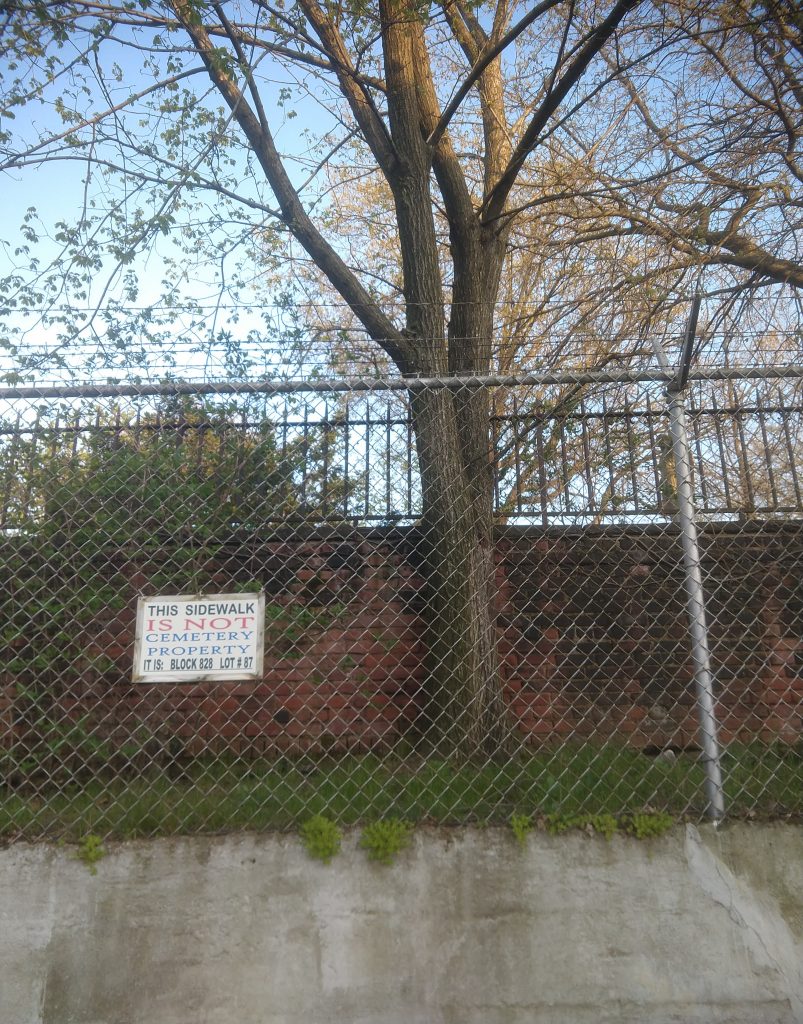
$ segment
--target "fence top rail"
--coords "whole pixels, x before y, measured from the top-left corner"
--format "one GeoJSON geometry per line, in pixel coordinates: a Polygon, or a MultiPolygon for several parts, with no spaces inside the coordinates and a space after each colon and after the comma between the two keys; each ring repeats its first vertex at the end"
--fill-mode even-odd
{"type": "MultiPolygon", "coordinates": [[[[606,371],[527,373],[523,374],[426,377],[362,377],[310,380],[303,379],[289,380],[225,381],[206,383],[176,382],[157,384],[129,384],[41,386],[29,385],[0,388],[0,400],[141,397],[266,394],[271,395],[313,393],[324,394],[358,392],[417,391],[440,389],[479,389],[487,387],[540,386],[578,384],[672,383],[677,379],[675,373],[656,370],[634,371],[606,371]]],[[[776,367],[756,366],[715,368],[689,372],[688,382],[704,381],[774,380],[803,378],[803,365],[790,364],[776,367]]]]}

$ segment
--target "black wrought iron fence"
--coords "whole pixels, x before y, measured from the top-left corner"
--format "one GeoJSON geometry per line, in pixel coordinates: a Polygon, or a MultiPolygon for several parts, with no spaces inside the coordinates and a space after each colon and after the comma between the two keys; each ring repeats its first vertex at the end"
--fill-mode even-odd
{"type": "MultiPolygon", "coordinates": [[[[421,513],[421,493],[415,435],[406,397],[371,394],[292,402],[220,400],[213,395],[141,401],[77,400],[55,406],[16,403],[0,422],[0,530],[15,531],[42,519],[55,481],[71,474],[141,490],[140,514],[153,502],[169,507],[160,488],[183,484],[216,509],[206,520],[221,527],[282,523],[292,519],[360,524],[416,522],[421,513]]],[[[488,456],[493,468],[493,512],[500,522],[542,523],[653,521],[673,516],[675,480],[666,402],[659,387],[630,384],[593,388],[570,383],[561,388],[497,387],[491,391],[488,456]]],[[[803,433],[803,395],[799,379],[760,382],[698,381],[687,410],[696,508],[703,520],[802,515],[803,501],[799,466],[803,433]]]]}

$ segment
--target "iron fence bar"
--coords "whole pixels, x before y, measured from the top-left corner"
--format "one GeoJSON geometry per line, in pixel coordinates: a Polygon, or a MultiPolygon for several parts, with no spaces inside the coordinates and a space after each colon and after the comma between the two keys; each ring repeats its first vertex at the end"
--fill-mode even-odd
{"type": "Polygon", "coordinates": [[[742,475],[747,494],[747,511],[752,512],[755,508],[755,498],[749,464],[748,449],[744,428],[744,419],[741,413],[736,413],[731,416],[736,428],[735,432],[738,437],[737,454],[737,462],[742,475]]]}
{"type": "Polygon", "coordinates": [[[370,493],[371,477],[371,424],[369,420],[367,407],[365,417],[366,423],[363,435],[363,442],[365,455],[363,462],[364,466],[363,473],[364,478],[363,515],[366,516],[370,513],[370,501],[371,497],[370,493]]]}
{"type": "Polygon", "coordinates": [[[307,489],[309,466],[309,430],[308,407],[305,407],[302,429],[302,451],[304,456],[302,466],[300,495],[302,508],[306,508],[307,496],[307,489]]]}
{"type": "MultiPolygon", "coordinates": [[[[662,498],[661,491],[661,472],[659,467],[657,454],[659,446],[659,441],[656,435],[654,426],[656,414],[653,413],[651,398],[649,394],[646,397],[647,412],[648,410],[647,424],[649,437],[650,453],[650,458],[656,501],[656,507],[660,507],[662,498]]],[[[659,415],[663,416],[663,412],[659,415]]]]}
{"type": "MultiPolygon", "coordinates": [[[[616,475],[613,463],[612,451],[611,447],[608,414],[608,409],[605,394],[602,394],[602,407],[603,417],[602,424],[603,444],[605,463],[608,475],[608,502],[612,508],[616,508],[616,475]]],[[[604,492],[603,490],[603,511],[605,505],[604,492]]]]}
{"type": "Polygon", "coordinates": [[[716,433],[717,443],[717,452],[720,465],[723,490],[726,508],[732,508],[729,481],[729,475],[727,465],[725,459],[725,446],[721,428],[721,417],[717,408],[716,396],[712,394],[712,404],[715,410],[714,417],[714,428],[716,433]]]}
{"type": "Polygon", "coordinates": [[[627,440],[628,465],[634,505],[637,514],[640,510],[639,503],[639,494],[640,490],[638,486],[635,456],[635,440],[629,402],[625,398],[625,421],[627,440]]]}
{"type": "Polygon", "coordinates": [[[559,430],[560,446],[561,473],[563,510],[568,513],[571,503],[571,498],[569,476],[569,468],[566,447],[566,438],[565,423],[559,419],[560,426],[559,430]]]}
{"type": "Polygon", "coordinates": [[[351,448],[351,435],[350,431],[351,427],[350,415],[351,411],[351,402],[347,399],[345,407],[345,414],[343,419],[344,437],[343,471],[344,495],[343,501],[344,511],[344,516],[348,518],[350,510],[351,501],[350,486],[350,470],[349,459],[351,448]]]}
{"type": "Polygon", "coordinates": [[[770,450],[767,431],[766,418],[766,414],[761,411],[757,414],[761,431],[763,447],[768,480],[772,497],[772,508],[776,510],[779,505],[778,491],[772,464],[772,456],[770,450]]]}
{"type": "MultiPolygon", "coordinates": [[[[587,495],[586,497],[588,509],[592,515],[596,515],[596,501],[594,493],[594,487],[591,475],[591,451],[586,424],[586,419],[582,418],[581,424],[583,455],[583,465],[587,495]]],[[[581,397],[580,404],[581,412],[585,414],[585,409],[584,398],[581,397]]]]}
{"type": "Polygon", "coordinates": [[[692,456],[692,463],[696,455],[697,472],[702,509],[707,510],[709,506],[708,495],[708,488],[703,458],[699,427],[699,420],[700,410],[696,408],[692,408],[691,413],[691,430],[694,441],[694,456],[692,456]]]}
{"type": "MultiPolygon", "coordinates": [[[[537,425],[536,434],[536,441],[539,495],[540,503],[541,520],[543,525],[548,525],[548,499],[546,473],[544,442],[543,432],[544,430],[543,421],[537,425]]],[[[519,500],[521,495],[519,489],[519,500]]]]}
{"type": "MultiPolygon", "coordinates": [[[[514,465],[515,470],[516,504],[516,512],[522,512],[521,491],[521,482],[522,476],[520,447],[519,426],[519,422],[514,419],[513,427],[514,465]]],[[[514,418],[518,410],[518,401],[514,394],[513,401],[514,418]]]]}
{"type": "Polygon", "coordinates": [[[392,434],[391,426],[392,422],[391,415],[390,403],[387,401],[385,411],[385,465],[384,469],[385,473],[385,506],[386,510],[390,511],[392,504],[392,468],[391,464],[392,434]]]}
{"type": "Polygon", "coordinates": [[[329,418],[329,407],[328,401],[324,403],[323,419],[319,424],[322,428],[322,447],[323,447],[321,464],[322,468],[321,491],[320,497],[322,510],[325,516],[328,514],[328,489],[330,465],[329,452],[329,440],[331,425],[329,418]]]}
{"type": "Polygon", "coordinates": [[[412,454],[414,449],[413,428],[412,420],[408,417],[406,424],[407,459],[406,463],[407,497],[407,504],[406,511],[409,518],[412,515],[413,503],[413,461],[412,454]]]}
{"type": "Polygon", "coordinates": [[[287,402],[285,399],[284,410],[284,418],[282,422],[281,433],[280,458],[281,472],[280,500],[282,507],[286,507],[289,501],[290,486],[290,482],[287,475],[288,445],[289,441],[288,437],[289,425],[287,417],[287,402]]]}
{"type": "Polygon", "coordinates": [[[789,419],[789,412],[785,410],[781,412],[781,416],[786,444],[796,503],[798,507],[803,506],[803,495],[801,491],[800,483],[795,462],[794,451],[788,419],[789,419]]]}

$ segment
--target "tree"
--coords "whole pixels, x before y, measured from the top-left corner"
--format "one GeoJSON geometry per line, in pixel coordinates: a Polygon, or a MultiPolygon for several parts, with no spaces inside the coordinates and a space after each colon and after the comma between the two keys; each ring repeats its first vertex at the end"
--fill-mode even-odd
{"type": "MultiPolygon", "coordinates": [[[[4,128],[1,167],[11,170],[58,160],[81,161],[88,181],[86,206],[78,225],[61,225],[56,236],[65,254],[50,272],[34,265],[5,282],[12,303],[43,306],[65,291],[86,298],[109,258],[129,304],[138,291],[128,266],[133,254],[163,233],[184,232],[189,249],[208,238],[221,261],[236,237],[272,256],[301,249],[379,349],[405,375],[479,374],[493,366],[495,305],[511,238],[528,236],[527,224],[557,225],[562,243],[582,236],[589,244],[638,231],[635,197],[624,213],[618,204],[623,152],[593,139],[602,119],[643,118],[655,99],[648,77],[664,67],[661,99],[679,90],[670,66],[714,41],[724,59],[757,30],[799,44],[800,26],[781,0],[752,5],[735,22],[715,0],[652,4],[642,0],[541,0],[524,13],[506,0],[488,8],[451,0],[430,6],[415,1],[242,3],[143,0],[136,5],[72,2],[52,6],[18,3],[8,9],[1,29],[10,68],[3,109],[32,111],[52,89],[62,92],[53,105],[64,125],[47,125],[26,142],[4,128]],[[326,232],[326,185],[304,199],[349,143],[358,159],[379,175],[391,198],[400,292],[326,232]],[[278,138],[295,96],[316,95],[331,118],[308,155],[309,181],[300,181],[297,138],[283,156],[278,138]],[[131,93],[131,52],[148,75],[147,83],[131,93]],[[196,216],[206,197],[214,198],[210,229],[196,216]],[[598,167],[608,150],[620,162],[598,167]],[[113,181],[122,181],[123,195],[109,193],[113,181]],[[89,182],[104,190],[101,204],[89,182]]],[[[432,696],[440,729],[463,755],[494,752],[506,738],[493,617],[492,476],[488,394],[480,390],[435,388],[410,392],[423,495],[422,541],[431,610],[432,696]]],[[[679,212],[668,238],[652,203],[645,230],[670,249],[686,235],[685,269],[709,258],[692,243],[703,221],[679,212]]],[[[656,170],[642,157],[628,162],[631,197],[643,183],[652,196],[679,171],[671,160],[656,170]]],[[[96,313],[77,325],[67,313],[62,338],[98,328],[96,313]]],[[[126,331],[124,300],[106,324],[122,345],[126,331]]],[[[784,111],[799,98],[791,80],[778,99],[784,111]]],[[[764,258],[750,262],[749,270],[773,277],[764,258]]],[[[31,246],[37,233],[32,214],[24,226],[31,246]]],[[[631,290],[651,276],[632,272],[631,290]]],[[[186,269],[172,264],[170,286],[186,269]]],[[[670,153],[674,141],[664,134],[659,143],[670,153]]]]}

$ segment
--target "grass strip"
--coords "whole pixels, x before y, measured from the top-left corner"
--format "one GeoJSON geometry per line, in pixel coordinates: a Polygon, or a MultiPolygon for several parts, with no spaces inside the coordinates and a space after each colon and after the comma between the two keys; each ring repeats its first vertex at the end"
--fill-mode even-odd
{"type": "MultiPolygon", "coordinates": [[[[654,758],[618,744],[540,749],[498,763],[464,764],[400,753],[275,760],[207,756],[183,764],[167,763],[127,777],[99,774],[79,782],[53,779],[0,790],[0,835],[10,839],[78,840],[88,834],[124,838],[249,830],[288,830],[317,813],[345,825],[391,817],[450,825],[507,823],[513,813],[540,815],[624,814],[648,809],[698,819],[704,817],[703,768],[696,753],[681,753],[673,760],[654,758]]],[[[755,744],[731,745],[721,757],[729,816],[783,817],[803,814],[803,751],[798,747],[755,744]]]]}

